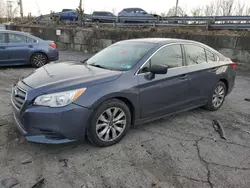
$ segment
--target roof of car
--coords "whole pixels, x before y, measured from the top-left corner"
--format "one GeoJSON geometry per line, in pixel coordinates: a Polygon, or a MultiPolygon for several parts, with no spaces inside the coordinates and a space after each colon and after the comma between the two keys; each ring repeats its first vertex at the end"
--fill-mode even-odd
{"type": "Polygon", "coordinates": [[[26,36],[35,38],[40,39],[38,38],[35,36],[34,36],[31,34],[27,32],[18,31],[8,30],[0,30],[0,32],[8,33],[17,34],[25,35],[26,36]]]}
{"type": "Polygon", "coordinates": [[[162,44],[167,44],[174,43],[183,42],[198,43],[195,41],[181,39],[169,38],[141,38],[139,39],[132,39],[126,40],[124,41],[139,42],[145,42],[149,43],[162,44]]]}

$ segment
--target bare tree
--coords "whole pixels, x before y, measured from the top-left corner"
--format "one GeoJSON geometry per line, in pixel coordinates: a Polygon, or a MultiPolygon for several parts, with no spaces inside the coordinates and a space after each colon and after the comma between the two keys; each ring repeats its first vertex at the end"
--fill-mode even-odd
{"type": "Polygon", "coordinates": [[[79,22],[80,20],[80,25],[82,26],[84,24],[85,18],[84,10],[82,6],[82,0],[80,0],[78,8],[76,9],[78,16],[79,22]]]}
{"type": "Polygon", "coordinates": [[[112,8],[112,12],[115,16],[117,12],[116,9],[116,8],[112,8]]]}
{"type": "Polygon", "coordinates": [[[167,13],[165,12],[163,12],[159,14],[163,17],[166,17],[167,15],[167,13]]]}
{"type": "Polygon", "coordinates": [[[221,0],[217,1],[220,3],[220,12],[221,10],[220,14],[223,16],[228,16],[233,15],[234,1],[235,0],[221,0]]]}
{"type": "Polygon", "coordinates": [[[213,16],[217,13],[215,12],[218,12],[218,6],[217,9],[214,3],[214,2],[211,2],[211,3],[207,5],[203,8],[205,10],[203,11],[205,16],[213,16]]]}
{"type": "Polygon", "coordinates": [[[192,10],[191,11],[192,16],[203,16],[203,8],[199,7],[195,8],[192,10]]]}
{"type": "MultiPolygon", "coordinates": [[[[178,6],[177,9],[177,15],[176,16],[181,16],[182,17],[186,15],[186,10],[185,10],[182,8],[178,6]]],[[[173,8],[170,8],[167,14],[167,16],[175,16],[176,9],[176,7],[171,7],[173,8]]]]}
{"type": "Polygon", "coordinates": [[[235,9],[235,15],[241,16],[245,14],[246,3],[245,5],[244,1],[242,4],[239,0],[236,5],[234,6],[236,6],[235,9]]]}
{"type": "Polygon", "coordinates": [[[6,8],[7,6],[5,0],[0,0],[0,18],[2,18],[6,16],[6,8]]]}

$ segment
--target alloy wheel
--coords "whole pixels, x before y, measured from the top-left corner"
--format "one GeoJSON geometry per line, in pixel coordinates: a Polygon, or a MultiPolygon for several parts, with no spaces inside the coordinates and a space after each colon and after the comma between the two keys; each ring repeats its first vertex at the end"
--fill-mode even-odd
{"type": "Polygon", "coordinates": [[[121,109],[117,107],[113,107],[106,110],[101,114],[96,123],[96,132],[99,138],[104,141],[106,142],[113,141],[120,137],[121,135],[124,131],[126,127],[127,119],[125,112],[121,109]]]}
{"type": "Polygon", "coordinates": [[[223,103],[225,96],[225,89],[222,85],[218,85],[215,89],[213,94],[212,103],[215,108],[217,108],[223,103]]]}
{"type": "Polygon", "coordinates": [[[47,58],[42,54],[38,54],[34,56],[33,60],[33,64],[38,67],[40,67],[46,64],[47,60],[47,58]]]}

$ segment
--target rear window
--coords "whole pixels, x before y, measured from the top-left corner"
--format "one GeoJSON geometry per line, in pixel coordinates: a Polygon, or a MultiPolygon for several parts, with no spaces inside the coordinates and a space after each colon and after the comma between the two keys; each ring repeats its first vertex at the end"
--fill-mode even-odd
{"type": "Polygon", "coordinates": [[[112,16],[112,14],[107,12],[95,12],[92,14],[99,16],[112,16]]]}
{"type": "Polygon", "coordinates": [[[187,65],[201,64],[202,63],[207,62],[205,51],[205,49],[201,47],[193,45],[191,45],[187,44],[189,45],[184,45],[186,55],[186,59],[187,65]]]}
{"type": "Polygon", "coordinates": [[[27,40],[25,36],[16,34],[8,34],[9,38],[9,43],[26,43],[27,40]]]}
{"type": "Polygon", "coordinates": [[[213,61],[217,61],[217,57],[218,59],[217,55],[216,55],[213,53],[207,50],[206,51],[207,61],[209,62],[210,61],[215,62],[213,61]]]}

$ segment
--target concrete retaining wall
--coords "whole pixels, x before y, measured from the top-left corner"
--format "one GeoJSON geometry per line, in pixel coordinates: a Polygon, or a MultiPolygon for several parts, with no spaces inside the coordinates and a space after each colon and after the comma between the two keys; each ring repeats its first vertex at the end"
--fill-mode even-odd
{"type": "Polygon", "coordinates": [[[250,64],[250,37],[234,36],[226,36],[210,35],[194,34],[184,33],[170,32],[168,31],[151,29],[147,30],[142,30],[116,29],[112,28],[112,29],[90,29],[58,28],[54,28],[27,26],[11,26],[11,28],[9,29],[21,31],[28,32],[43,39],[55,41],[57,45],[60,50],[70,50],[90,52],[96,52],[108,46],[117,41],[122,40],[135,38],[156,37],[176,38],[187,39],[198,41],[208,45],[216,49],[226,56],[232,59],[232,60],[248,64],[250,64]],[[60,30],[60,35],[57,35],[56,30],[60,30]]]}

